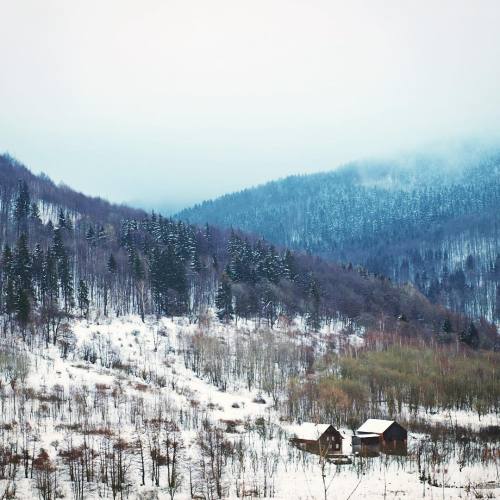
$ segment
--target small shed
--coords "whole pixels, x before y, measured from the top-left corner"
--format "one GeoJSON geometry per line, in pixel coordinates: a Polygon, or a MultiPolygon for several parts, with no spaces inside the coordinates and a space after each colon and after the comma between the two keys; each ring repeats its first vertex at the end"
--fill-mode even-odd
{"type": "Polygon", "coordinates": [[[397,442],[405,442],[407,439],[407,430],[399,424],[392,420],[369,419],[357,430],[356,435],[360,440],[362,444],[372,444],[378,436],[378,440],[386,443],[397,442]]]}
{"type": "Polygon", "coordinates": [[[302,449],[313,452],[325,452],[329,454],[341,453],[342,449],[342,442],[343,438],[340,432],[330,424],[317,424],[309,422],[305,422],[300,425],[295,427],[291,441],[302,449]]]}

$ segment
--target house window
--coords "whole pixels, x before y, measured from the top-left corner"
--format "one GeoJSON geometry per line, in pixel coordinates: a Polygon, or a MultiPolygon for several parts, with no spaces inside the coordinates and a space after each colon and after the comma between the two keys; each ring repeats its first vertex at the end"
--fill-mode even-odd
{"type": "Polygon", "coordinates": [[[335,445],[335,449],[338,450],[339,449],[339,445],[337,442],[335,445]]]}

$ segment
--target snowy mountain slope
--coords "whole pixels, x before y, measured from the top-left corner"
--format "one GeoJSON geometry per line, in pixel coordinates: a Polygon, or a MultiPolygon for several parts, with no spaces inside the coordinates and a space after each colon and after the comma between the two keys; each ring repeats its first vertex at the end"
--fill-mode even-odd
{"type": "MultiPolygon", "coordinates": [[[[213,226],[194,226],[87,197],[66,187],[57,187],[46,178],[34,176],[10,157],[0,157],[0,241],[2,248],[0,275],[0,313],[6,313],[10,320],[20,317],[18,295],[24,299],[23,322],[41,321],[50,332],[53,319],[60,313],[70,316],[78,311],[82,316],[89,307],[99,307],[105,315],[130,313],[189,316],[193,320],[217,304],[218,314],[226,319],[264,321],[271,326],[282,317],[307,319],[309,331],[314,331],[337,318],[354,321],[368,328],[378,328],[381,313],[387,326],[409,336],[422,335],[431,338],[440,331],[446,317],[451,321],[453,335],[460,335],[470,321],[466,318],[432,305],[412,287],[395,285],[382,277],[367,273],[365,269],[342,266],[314,257],[276,247],[243,233],[222,230],[213,226]]],[[[491,348],[495,344],[496,334],[489,325],[475,322],[482,347],[491,348]]]]}
{"type": "Polygon", "coordinates": [[[207,222],[224,227],[236,227],[263,237],[275,243],[310,252],[334,260],[359,264],[399,282],[411,281],[432,300],[452,309],[477,317],[484,316],[491,320],[500,318],[500,242],[499,238],[500,174],[500,155],[497,149],[478,150],[462,148],[449,155],[433,153],[412,155],[396,160],[358,162],[330,172],[311,175],[290,177],[203,203],[176,215],[179,219],[201,224],[207,222]]]}
{"type": "Polygon", "coordinates": [[[206,498],[338,498],[415,497],[447,492],[451,498],[498,490],[499,407],[500,391],[496,327],[485,321],[475,321],[430,303],[413,285],[397,285],[360,267],[344,266],[274,246],[243,233],[190,225],[92,199],[33,176],[10,158],[0,157],[0,239],[3,244],[0,275],[0,498],[206,498]],[[410,437],[407,450],[386,449],[372,457],[352,455],[350,432],[368,418],[393,418],[408,426],[410,437]],[[333,423],[345,435],[343,465],[297,448],[289,441],[295,426],[304,421],[333,423]],[[322,474],[333,482],[325,495],[322,474]]]}
{"type": "MultiPolygon", "coordinates": [[[[198,375],[186,366],[190,340],[198,335],[215,340],[220,339],[236,348],[238,342],[249,342],[252,337],[265,338],[267,333],[250,324],[234,331],[212,319],[203,332],[181,318],[172,320],[149,318],[143,324],[138,316],[75,322],[70,326],[75,335],[74,346],[64,359],[58,347],[31,346],[25,351],[32,369],[16,386],[2,387],[2,445],[21,451],[26,446],[46,450],[53,469],[49,472],[36,465],[25,479],[22,461],[14,481],[17,498],[33,498],[47,487],[43,480],[54,481],[53,489],[70,498],[139,498],[169,498],[167,464],[161,463],[156,486],[154,463],[156,440],[162,450],[167,436],[167,422],[176,421],[176,438],[184,444],[179,449],[179,485],[174,498],[190,498],[194,490],[204,498],[211,498],[211,489],[217,481],[202,468],[210,463],[200,443],[209,424],[220,428],[227,454],[221,464],[220,483],[225,499],[243,496],[305,499],[324,498],[319,457],[295,449],[289,442],[294,426],[283,420],[267,395],[256,388],[245,387],[248,374],[232,378],[224,391],[209,382],[209,373],[198,375]],[[112,474],[123,474],[121,484],[113,483],[112,474]],[[89,354],[89,345],[95,349],[95,357],[89,354]],[[146,485],[141,485],[143,466],[146,485]],[[82,467],[82,478],[78,478],[78,467],[82,467]]],[[[410,434],[407,457],[384,455],[371,458],[352,457],[353,464],[340,466],[325,464],[325,472],[332,485],[327,498],[347,498],[355,490],[354,498],[419,497],[423,494],[430,496],[446,491],[446,498],[473,498],[478,491],[495,494],[500,492],[496,461],[462,462],[460,450],[441,452],[443,457],[432,463],[424,450],[430,438],[419,431],[410,434]],[[420,477],[429,473],[429,483],[420,477]]],[[[273,336],[296,345],[311,339],[300,340],[300,325],[279,328],[273,336]]],[[[483,426],[497,422],[496,415],[487,415],[480,419],[456,412],[460,425],[483,426]]],[[[351,454],[349,429],[343,427],[345,456],[351,454]]],[[[0,479],[0,491],[10,483],[7,479],[0,479]]],[[[335,329],[331,331],[338,340],[340,330],[335,329]]],[[[16,353],[24,348],[19,341],[16,353]]],[[[328,335],[325,330],[318,340],[328,335]]],[[[422,411],[420,418],[428,418],[422,411]]]]}

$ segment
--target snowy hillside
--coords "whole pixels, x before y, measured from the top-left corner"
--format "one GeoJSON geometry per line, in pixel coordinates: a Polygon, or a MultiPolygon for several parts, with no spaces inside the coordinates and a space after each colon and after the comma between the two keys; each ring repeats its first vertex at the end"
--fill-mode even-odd
{"type": "MultiPolygon", "coordinates": [[[[8,490],[18,498],[57,498],[170,498],[268,497],[306,499],[324,498],[321,459],[298,449],[288,442],[298,422],[286,418],[283,405],[292,370],[301,369],[288,363],[305,351],[315,358],[331,343],[344,350],[361,348],[364,342],[358,333],[346,338],[339,323],[313,337],[305,336],[299,324],[283,325],[272,333],[251,323],[235,328],[220,324],[209,315],[204,325],[193,325],[182,318],[157,320],[149,316],[144,324],[137,316],[72,321],[61,335],[56,347],[11,339],[9,359],[2,358],[1,405],[2,450],[0,494],[9,499],[8,490]],[[283,356],[276,365],[266,363],[258,346],[283,356]]],[[[407,456],[381,455],[369,458],[351,455],[350,429],[336,421],[344,436],[343,453],[353,462],[345,465],[323,464],[329,485],[327,498],[416,498],[423,495],[450,498],[477,498],[477,493],[499,495],[498,459],[495,449],[479,438],[478,429],[498,423],[498,415],[490,414],[480,417],[453,411],[441,418],[450,430],[446,441],[431,423],[435,416],[420,410],[411,417],[407,456]],[[452,439],[452,428],[459,425],[474,438],[469,442],[452,439]]]]}

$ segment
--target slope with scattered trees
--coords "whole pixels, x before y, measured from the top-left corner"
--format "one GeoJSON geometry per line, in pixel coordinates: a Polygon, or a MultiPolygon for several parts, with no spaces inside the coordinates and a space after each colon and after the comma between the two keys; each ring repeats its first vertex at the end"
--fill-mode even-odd
{"type": "Polygon", "coordinates": [[[500,320],[500,246],[499,242],[500,170],[500,153],[496,150],[479,151],[462,148],[452,160],[433,154],[410,156],[404,160],[380,162],[370,161],[355,163],[331,172],[305,176],[295,176],[205,202],[178,214],[178,219],[198,223],[208,222],[223,227],[234,227],[263,237],[274,243],[315,254],[337,261],[361,265],[374,273],[382,274],[400,283],[411,282],[432,301],[472,316],[500,320]]]}
{"type": "Polygon", "coordinates": [[[471,322],[465,317],[432,305],[412,285],[399,286],[380,276],[370,274],[363,269],[337,265],[317,258],[274,247],[261,240],[211,226],[195,226],[83,196],[66,187],[58,188],[44,176],[37,177],[9,157],[0,158],[2,232],[0,236],[2,248],[0,279],[0,301],[2,314],[11,329],[17,327],[24,337],[35,327],[45,335],[46,342],[57,342],[63,318],[73,315],[87,315],[90,308],[96,308],[106,316],[133,313],[163,316],[186,316],[195,322],[208,308],[216,307],[220,318],[226,321],[256,319],[265,321],[272,327],[279,318],[303,317],[308,329],[315,330],[335,319],[367,326],[383,323],[389,328],[395,326],[402,335],[437,336],[445,341],[458,337],[474,346],[493,347],[496,337],[495,329],[485,321],[477,322],[478,340],[470,340],[464,333],[471,322]]]}

